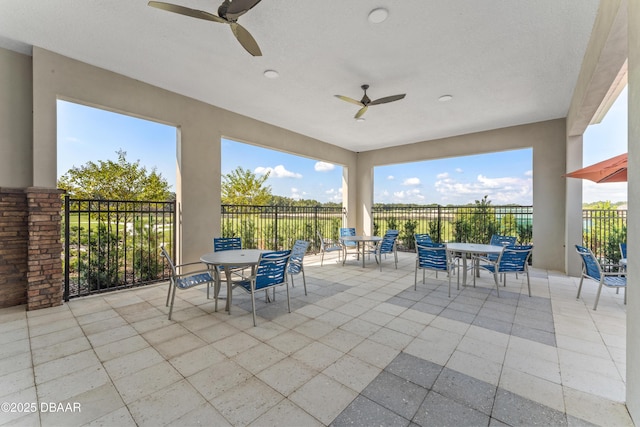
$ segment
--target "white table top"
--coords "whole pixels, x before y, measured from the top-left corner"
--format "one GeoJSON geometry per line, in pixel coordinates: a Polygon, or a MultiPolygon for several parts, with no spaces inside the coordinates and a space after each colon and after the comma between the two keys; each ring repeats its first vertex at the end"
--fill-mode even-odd
{"type": "Polygon", "coordinates": [[[501,253],[503,249],[503,246],[491,245],[487,244],[467,243],[449,242],[451,243],[446,243],[447,250],[451,251],[469,253],[480,253],[489,254],[487,253],[497,254],[501,253]]]}
{"type": "Polygon", "coordinates": [[[341,235],[340,240],[352,242],[371,242],[382,241],[383,239],[382,237],[378,236],[342,236],[341,235]]]}
{"type": "Polygon", "coordinates": [[[209,265],[216,265],[249,266],[258,264],[261,254],[269,251],[254,249],[242,249],[240,250],[232,250],[213,252],[207,253],[201,256],[200,260],[209,265]]]}

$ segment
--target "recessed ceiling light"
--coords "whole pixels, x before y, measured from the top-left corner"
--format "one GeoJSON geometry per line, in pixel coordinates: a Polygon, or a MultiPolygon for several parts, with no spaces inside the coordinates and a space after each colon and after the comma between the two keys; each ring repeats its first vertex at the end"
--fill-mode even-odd
{"type": "Polygon", "coordinates": [[[279,73],[275,70],[267,70],[263,73],[266,78],[274,79],[279,77],[279,73]]]}
{"type": "Polygon", "coordinates": [[[446,102],[452,100],[453,96],[451,95],[443,95],[438,98],[438,100],[441,102],[446,102]]]}
{"type": "Polygon", "coordinates": [[[377,24],[383,22],[387,19],[388,15],[388,10],[384,8],[376,8],[370,12],[368,16],[368,20],[372,23],[377,24]]]}

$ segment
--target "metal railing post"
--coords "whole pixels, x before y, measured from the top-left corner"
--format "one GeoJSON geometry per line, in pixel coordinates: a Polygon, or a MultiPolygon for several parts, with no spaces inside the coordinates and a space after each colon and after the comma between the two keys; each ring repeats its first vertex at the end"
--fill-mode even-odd
{"type": "Polygon", "coordinates": [[[63,298],[65,302],[69,302],[70,284],[70,258],[69,254],[70,246],[69,242],[70,234],[70,226],[69,222],[70,220],[69,209],[70,205],[69,200],[69,196],[67,193],[64,197],[65,214],[64,241],[64,285],[64,291],[63,298]]]}

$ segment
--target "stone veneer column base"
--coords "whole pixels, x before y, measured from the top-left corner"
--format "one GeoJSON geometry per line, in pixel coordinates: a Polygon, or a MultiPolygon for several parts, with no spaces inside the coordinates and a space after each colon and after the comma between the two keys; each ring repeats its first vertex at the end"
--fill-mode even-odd
{"type": "Polygon", "coordinates": [[[61,305],[63,297],[62,250],[61,234],[61,190],[32,187],[25,189],[28,212],[27,220],[28,236],[27,281],[26,285],[27,295],[27,310],[33,310],[61,305]]]}
{"type": "Polygon", "coordinates": [[[0,188],[0,308],[26,304],[27,300],[26,284],[27,280],[28,240],[29,236],[27,223],[28,211],[25,193],[24,189],[0,188]]]}

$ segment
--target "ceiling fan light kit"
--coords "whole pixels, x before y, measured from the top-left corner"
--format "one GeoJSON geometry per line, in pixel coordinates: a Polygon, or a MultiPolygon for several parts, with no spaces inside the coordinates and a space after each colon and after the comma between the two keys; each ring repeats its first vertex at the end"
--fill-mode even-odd
{"type": "Polygon", "coordinates": [[[262,0],[224,0],[218,9],[218,15],[174,4],[156,1],[149,1],[148,5],[155,8],[187,16],[219,23],[224,23],[229,24],[233,34],[243,47],[253,56],[262,56],[262,53],[256,41],[248,31],[237,22],[238,18],[247,12],[262,0]]]}
{"type": "Polygon", "coordinates": [[[369,84],[365,84],[360,87],[364,92],[363,98],[359,101],[349,97],[341,95],[335,95],[335,97],[347,102],[357,105],[361,107],[358,111],[354,117],[356,120],[361,118],[367,110],[369,106],[371,106],[397,101],[403,99],[407,94],[402,94],[389,96],[377,99],[372,101],[368,96],[366,92],[369,88],[369,84]]]}

